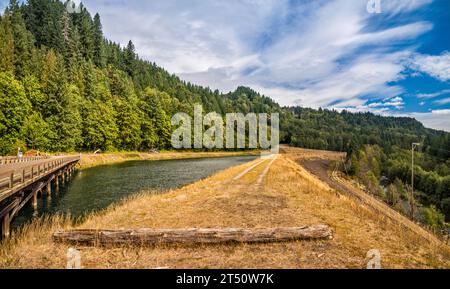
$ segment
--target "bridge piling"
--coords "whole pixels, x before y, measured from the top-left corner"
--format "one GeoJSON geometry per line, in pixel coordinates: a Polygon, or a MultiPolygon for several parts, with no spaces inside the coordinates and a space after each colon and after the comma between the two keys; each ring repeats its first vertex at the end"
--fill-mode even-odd
{"type": "Polygon", "coordinates": [[[9,238],[10,234],[10,220],[9,213],[8,213],[6,214],[5,214],[2,220],[2,224],[1,228],[2,234],[2,238],[9,238]]]}
{"type": "Polygon", "coordinates": [[[51,180],[49,180],[47,184],[47,194],[50,199],[51,197],[51,180]]]}
{"type": "Polygon", "coordinates": [[[55,188],[58,193],[59,189],[59,177],[57,174],[55,177],[54,183],[55,181],[55,188]]]}
{"type": "Polygon", "coordinates": [[[36,192],[33,192],[32,205],[35,210],[37,209],[38,201],[38,191],[34,191],[36,192]]]}

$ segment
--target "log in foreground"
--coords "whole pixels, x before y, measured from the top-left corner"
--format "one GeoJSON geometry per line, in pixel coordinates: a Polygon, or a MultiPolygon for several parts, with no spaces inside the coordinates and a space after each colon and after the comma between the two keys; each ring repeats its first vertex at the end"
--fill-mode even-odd
{"type": "Polygon", "coordinates": [[[91,230],[93,229],[79,230],[59,231],[53,234],[53,241],[59,243],[68,243],[78,245],[96,246],[119,245],[146,245],[169,244],[180,244],[184,245],[201,244],[240,243],[258,243],[281,242],[300,240],[323,239],[332,239],[332,231],[330,227],[326,225],[314,225],[312,226],[281,228],[256,228],[252,229],[236,228],[210,229],[136,229],[108,230],[91,230]]]}

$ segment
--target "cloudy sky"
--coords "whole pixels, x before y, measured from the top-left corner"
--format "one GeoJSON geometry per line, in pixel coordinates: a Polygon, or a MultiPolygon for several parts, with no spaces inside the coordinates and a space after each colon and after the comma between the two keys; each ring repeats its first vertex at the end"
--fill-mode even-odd
{"type": "Polygon", "coordinates": [[[450,131],[450,4],[449,0],[381,0],[381,13],[371,13],[374,9],[367,9],[368,0],[181,0],[84,0],[84,4],[92,14],[98,12],[102,19],[105,35],[109,38],[124,45],[131,39],[135,44],[140,56],[156,63],[186,80],[226,92],[233,90],[239,85],[249,86],[273,98],[283,105],[297,105],[316,108],[320,107],[372,112],[385,115],[403,115],[412,116],[423,122],[426,126],[450,131]]]}

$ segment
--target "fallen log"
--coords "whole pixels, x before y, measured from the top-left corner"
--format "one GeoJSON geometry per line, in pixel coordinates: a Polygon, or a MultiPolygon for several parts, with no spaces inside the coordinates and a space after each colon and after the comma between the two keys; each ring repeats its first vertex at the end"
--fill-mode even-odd
{"type": "Polygon", "coordinates": [[[285,242],[299,240],[324,239],[332,239],[332,231],[328,225],[314,225],[312,226],[281,228],[256,228],[252,229],[246,228],[200,229],[196,228],[188,229],[133,229],[111,230],[94,230],[90,229],[80,230],[58,231],[53,234],[53,241],[57,243],[67,243],[77,245],[96,246],[119,245],[145,245],[168,244],[183,244],[187,245],[200,244],[243,243],[258,243],[285,242]]]}

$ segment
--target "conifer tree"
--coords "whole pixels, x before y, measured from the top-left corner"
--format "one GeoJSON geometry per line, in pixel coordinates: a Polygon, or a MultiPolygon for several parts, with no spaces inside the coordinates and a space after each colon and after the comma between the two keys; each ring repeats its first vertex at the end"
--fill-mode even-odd
{"type": "Polygon", "coordinates": [[[6,13],[1,17],[0,26],[0,71],[7,72],[14,72],[15,66],[14,38],[10,17],[8,13],[6,13]]]}
{"type": "Polygon", "coordinates": [[[93,52],[94,62],[97,67],[102,68],[106,65],[105,53],[104,44],[104,40],[103,36],[101,20],[100,21],[100,16],[98,13],[94,16],[93,35],[93,47],[94,51],[93,52]]]}

